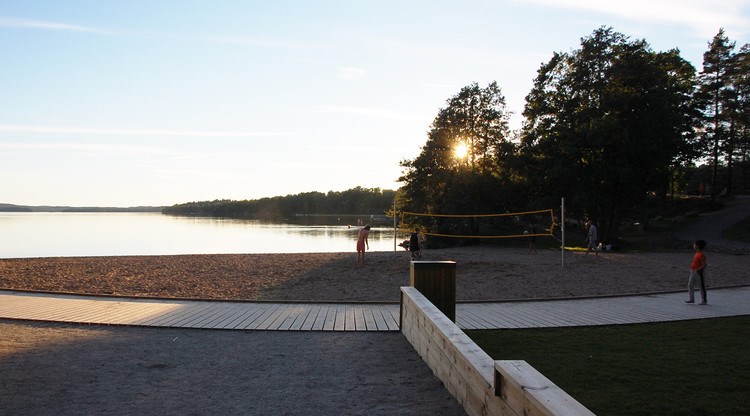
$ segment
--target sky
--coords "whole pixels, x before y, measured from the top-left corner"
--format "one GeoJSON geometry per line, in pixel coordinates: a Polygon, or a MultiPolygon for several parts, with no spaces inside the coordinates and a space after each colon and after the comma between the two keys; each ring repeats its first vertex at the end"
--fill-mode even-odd
{"type": "Polygon", "coordinates": [[[398,162],[417,157],[437,112],[464,87],[475,82],[483,87],[496,80],[506,98],[513,129],[521,128],[523,106],[539,67],[556,53],[579,49],[581,39],[604,25],[635,39],[645,39],[656,52],[675,48],[699,70],[709,41],[722,27],[737,47],[750,42],[750,0],[413,0],[191,1],[143,0],[121,1],[95,0],[1,0],[0,11],[0,203],[28,205],[113,206],[159,206],[218,199],[244,200],[309,192],[342,191],[356,187],[396,189],[402,170],[398,162]]]}

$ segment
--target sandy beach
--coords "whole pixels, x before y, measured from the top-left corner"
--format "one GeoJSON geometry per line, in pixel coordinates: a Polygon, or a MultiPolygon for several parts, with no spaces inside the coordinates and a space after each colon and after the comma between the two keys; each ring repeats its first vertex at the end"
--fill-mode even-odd
{"type": "MultiPolygon", "coordinates": [[[[282,333],[275,331],[217,331],[152,328],[106,327],[28,322],[0,321],[0,373],[7,375],[0,399],[9,413],[69,415],[100,413],[137,414],[326,414],[457,415],[465,413],[400,334],[364,333],[282,333]]],[[[356,267],[356,253],[336,253],[33,258],[0,260],[0,284],[1,288],[114,295],[219,299],[347,301],[399,301],[399,287],[409,284],[409,260],[407,252],[368,252],[365,267],[356,267]]],[[[422,260],[455,260],[458,300],[498,300],[603,295],[685,290],[692,252],[660,253],[601,253],[598,257],[578,252],[566,252],[563,265],[560,251],[540,250],[537,255],[528,255],[525,249],[472,247],[446,250],[426,250],[422,260]]],[[[750,284],[750,269],[745,256],[709,252],[708,288],[750,284]]]]}
{"type": "MultiPolygon", "coordinates": [[[[365,267],[356,267],[356,253],[254,254],[155,256],[72,257],[17,259],[0,259],[0,288],[110,295],[210,299],[302,301],[365,301],[398,302],[400,287],[409,284],[410,266],[408,252],[367,252],[365,267]]],[[[425,250],[422,260],[456,260],[457,297],[459,301],[524,299],[625,294],[685,290],[692,252],[636,253],[603,252],[598,255],[566,251],[564,260],[558,250],[541,250],[535,255],[529,255],[525,249],[482,246],[440,250],[425,250]]],[[[750,271],[746,256],[708,252],[707,284],[708,288],[750,284],[750,271]]]]}

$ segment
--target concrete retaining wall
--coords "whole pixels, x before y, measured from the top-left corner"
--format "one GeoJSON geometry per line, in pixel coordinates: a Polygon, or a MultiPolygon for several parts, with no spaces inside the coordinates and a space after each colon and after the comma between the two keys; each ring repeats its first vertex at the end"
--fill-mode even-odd
{"type": "Polygon", "coordinates": [[[519,416],[554,415],[594,415],[590,411],[551,382],[524,361],[495,361],[480,348],[459,328],[418,291],[412,287],[401,287],[401,332],[414,347],[436,376],[441,379],[448,390],[462,405],[469,415],[519,416]]]}

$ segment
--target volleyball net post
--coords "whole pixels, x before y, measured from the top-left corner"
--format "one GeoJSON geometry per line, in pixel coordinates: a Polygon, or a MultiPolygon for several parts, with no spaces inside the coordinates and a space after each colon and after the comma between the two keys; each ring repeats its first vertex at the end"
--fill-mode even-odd
{"type": "Polygon", "coordinates": [[[564,196],[561,200],[561,225],[560,223],[561,229],[561,267],[565,268],[564,267],[565,240],[565,201],[564,196]]]}
{"type": "Polygon", "coordinates": [[[393,225],[394,233],[393,235],[394,239],[393,243],[394,255],[397,255],[397,235],[398,231],[397,224],[396,201],[394,197],[393,206],[393,225]]]}

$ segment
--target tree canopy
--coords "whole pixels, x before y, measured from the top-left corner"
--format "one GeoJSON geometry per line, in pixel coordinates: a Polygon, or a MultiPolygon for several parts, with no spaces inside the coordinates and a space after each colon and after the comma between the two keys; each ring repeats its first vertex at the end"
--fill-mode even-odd
{"type": "Polygon", "coordinates": [[[402,161],[400,205],[405,210],[429,213],[471,214],[513,212],[557,206],[563,196],[574,217],[595,219],[604,241],[616,240],[618,227],[623,219],[645,221],[648,202],[685,190],[686,176],[706,154],[708,140],[713,140],[714,156],[722,152],[730,163],[739,146],[743,159],[747,155],[750,94],[748,45],[733,55],[726,52],[733,47],[720,31],[706,56],[707,61],[699,78],[692,64],[681,57],[678,49],[655,53],[645,40],[634,39],[603,26],[582,39],[580,48],[564,53],[558,52],[540,66],[523,110],[524,121],[520,132],[509,132],[508,113],[500,87],[494,81],[484,88],[475,83],[461,89],[436,116],[427,135],[427,141],[416,158],[402,161]]]}
{"type": "Polygon", "coordinates": [[[565,54],[556,54],[549,63],[542,65],[527,100],[524,115],[526,119],[521,136],[519,155],[524,162],[524,177],[530,189],[538,190],[535,200],[551,203],[565,196],[578,214],[592,218],[600,224],[600,230],[611,237],[624,214],[635,215],[649,195],[665,195],[669,187],[672,168],[687,155],[694,155],[696,143],[691,132],[696,119],[690,105],[695,69],[674,50],[660,53],[653,52],[644,40],[633,40],[608,28],[600,28],[589,37],[582,39],[581,48],[565,54]]]}
{"type": "Polygon", "coordinates": [[[448,213],[457,214],[504,210],[511,195],[512,184],[504,173],[506,160],[512,156],[514,147],[509,138],[508,113],[504,96],[495,81],[483,88],[475,83],[461,89],[436,116],[428,133],[427,143],[423,146],[420,154],[414,159],[400,162],[405,171],[398,181],[405,183],[401,189],[399,205],[401,209],[427,213],[448,213]]]}

